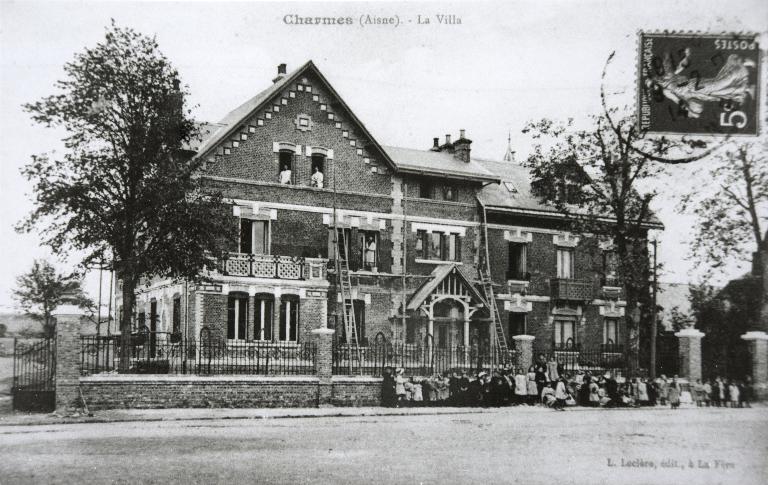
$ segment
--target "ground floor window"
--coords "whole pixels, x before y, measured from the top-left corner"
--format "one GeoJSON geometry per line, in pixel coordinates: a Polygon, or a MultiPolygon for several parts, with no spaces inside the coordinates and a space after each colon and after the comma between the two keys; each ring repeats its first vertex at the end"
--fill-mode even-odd
{"type": "Polygon", "coordinates": [[[254,331],[253,335],[255,340],[260,340],[267,341],[272,340],[273,308],[274,304],[274,299],[272,295],[256,295],[254,309],[254,331]]]}
{"type": "Polygon", "coordinates": [[[280,310],[280,320],[279,339],[282,341],[298,341],[299,307],[299,298],[292,295],[282,296],[280,310]]]}
{"type": "MultiPolygon", "coordinates": [[[[352,300],[352,308],[354,312],[355,324],[355,328],[357,336],[357,341],[360,346],[365,342],[365,302],[362,300],[352,300]]],[[[347,335],[344,333],[344,341],[346,342],[349,340],[347,335]]],[[[346,325],[342,331],[346,333],[346,325]]],[[[349,307],[349,300],[347,300],[347,304],[349,307]]]]}
{"type": "Polygon", "coordinates": [[[227,338],[231,340],[246,340],[246,328],[248,299],[248,295],[244,293],[231,293],[228,298],[228,317],[227,338]]]}
{"type": "Polygon", "coordinates": [[[618,319],[612,318],[604,318],[603,340],[603,344],[608,345],[618,345],[619,341],[618,324],[618,319]]]}
{"type": "Polygon", "coordinates": [[[568,349],[575,348],[576,344],[576,321],[573,319],[555,319],[554,324],[555,329],[554,341],[556,348],[563,349],[568,349]]]}

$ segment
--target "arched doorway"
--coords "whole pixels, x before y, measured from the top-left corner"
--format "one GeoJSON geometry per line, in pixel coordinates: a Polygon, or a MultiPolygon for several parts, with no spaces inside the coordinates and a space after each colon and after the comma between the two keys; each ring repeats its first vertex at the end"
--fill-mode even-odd
{"type": "Polygon", "coordinates": [[[433,308],[434,330],[434,340],[436,348],[441,349],[450,349],[464,344],[464,303],[453,299],[445,299],[436,303],[433,308]]]}

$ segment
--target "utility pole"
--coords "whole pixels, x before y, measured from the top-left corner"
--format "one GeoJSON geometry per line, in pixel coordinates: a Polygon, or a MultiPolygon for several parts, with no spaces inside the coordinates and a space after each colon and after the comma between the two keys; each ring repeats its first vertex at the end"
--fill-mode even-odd
{"type": "Polygon", "coordinates": [[[656,378],[656,347],[657,325],[657,247],[658,243],[656,239],[651,241],[653,248],[653,272],[652,295],[651,323],[650,340],[650,367],[649,371],[651,380],[656,378]]]}

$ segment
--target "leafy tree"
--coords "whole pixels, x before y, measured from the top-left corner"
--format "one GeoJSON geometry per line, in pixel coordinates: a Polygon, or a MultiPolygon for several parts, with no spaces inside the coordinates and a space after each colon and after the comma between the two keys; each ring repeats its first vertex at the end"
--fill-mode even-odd
{"type": "MultiPolygon", "coordinates": [[[[659,174],[660,167],[636,148],[654,143],[649,149],[662,156],[669,144],[644,139],[630,118],[614,124],[603,116],[593,118],[593,126],[588,129],[575,129],[572,120],[561,122],[545,119],[528,123],[523,131],[534,138],[533,150],[525,162],[531,172],[533,193],[554,206],[566,217],[566,223],[573,232],[611,238],[615,256],[613,269],[626,290],[627,312],[626,324],[628,331],[629,352],[637,359],[640,336],[639,322],[632,315],[637,313],[634,309],[641,303],[642,313],[639,318],[649,321],[651,314],[649,296],[649,268],[647,244],[648,229],[654,220],[650,207],[657,192],[647,187],[641,189],[645,182],[659,174]]],[[[593,244],[591,250],[597,253],[597,245],[593,244]]]]}
{"type": "Polygon", "coordinates": [[[48,127],[63,127],[69,135],[64,139],[67,150],[63,155],[38,155],[23,169],[23,173],[34,185],[35,209],[17,228],[23,231],[38,230],[44,242],[57,253],[68,253],[74,250],[85,254],[81,262],[84,266],[109,260],[122,285],[123,317],[121,321],[121,366],[128,365],[130,334],[136,287],[143,278],[163,277],[196,278],[209,261],[209,253],[218,253],[235,235],[220,194],[202,190],[199,174],[203,163],[184,148],[200,135],[185,106],[186,88],[181,88],[178,72],[160,51],[156,40],[128,28],[120,28],[113,23],[106,30],[106,38],[92,48],[87,48],[64,66],[65,78],[56,84],[57,93],[24,106],[34,120],[48,127]]]}
{"type": "Polygon", "coordinates": [[[684,195],[678,207],[679,211],[693,213],[697,219],[691,250],[692,257],[708,266],[710,274],[730,261],[747,261],[764,243],[763,223],[768,219],[768,142],[760,143],[732,143],[727,150],[722,151],[712,157],[712,163],[706,172],[706,180],[712,185],[698,188],[695,192],[684,195]]]}
{"type": "Polygon", "coordinates": [[[17,301],[26,314],[42,324],[44,336],[51,337],[55,332],[55,320],[51,313],[61,304],[73,304],[85,308],[93,307],[93,303],[84,293],[81,286],[81,279],[75,275],[67,275],[59,274],[51,264],[44,260],[35,260],[29,272],[17,277],[17,287],[13,292],[13,296],[17,301]]]}

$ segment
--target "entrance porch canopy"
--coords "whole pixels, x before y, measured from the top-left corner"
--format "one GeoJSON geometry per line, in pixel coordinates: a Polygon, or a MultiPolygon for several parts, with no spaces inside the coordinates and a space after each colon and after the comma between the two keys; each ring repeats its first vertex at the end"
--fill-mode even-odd
{"type": "Polygon", "coordinates": [[[433,336],[435,316],[435,305],[446,300],[456,301],[463,309],[464,325],[464,347],[469,347],[469,322],[473,314],[479,310],[488,306],[481,294],[460,270],[456,263],[439,266],[431,273],[430,278],[410,297],[406,309],[412,311],[420,310],[426,315],[429,321],[428,326],[428,335],[433,336]]]}

